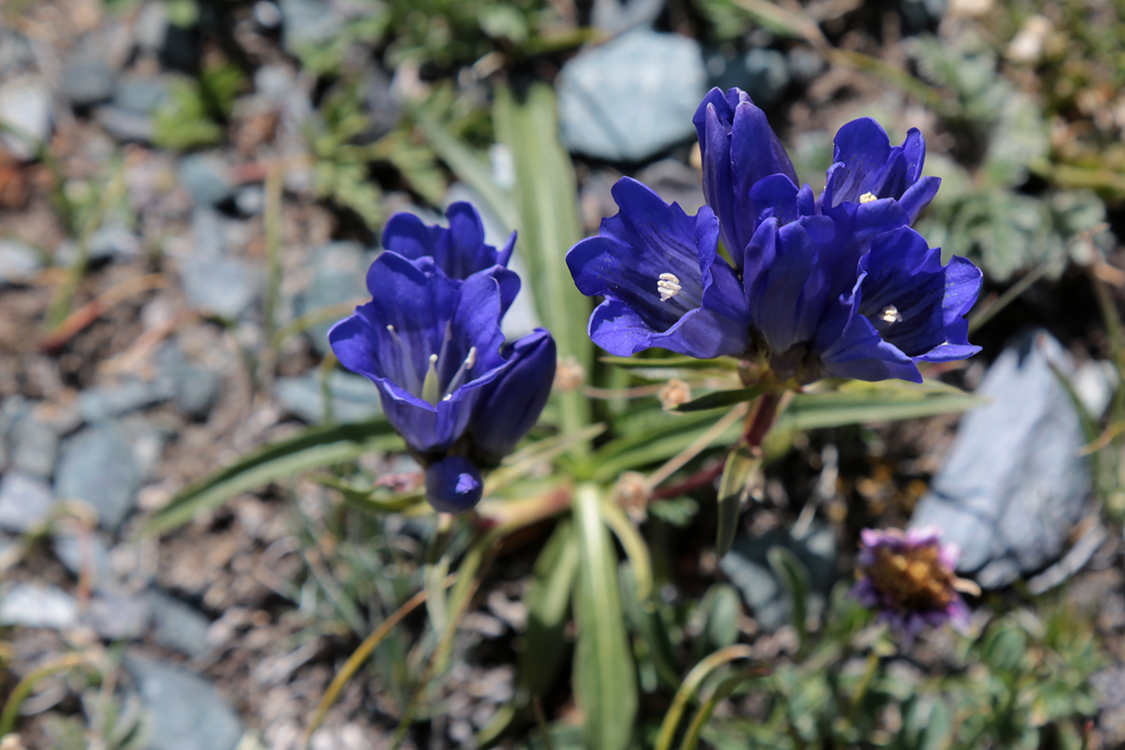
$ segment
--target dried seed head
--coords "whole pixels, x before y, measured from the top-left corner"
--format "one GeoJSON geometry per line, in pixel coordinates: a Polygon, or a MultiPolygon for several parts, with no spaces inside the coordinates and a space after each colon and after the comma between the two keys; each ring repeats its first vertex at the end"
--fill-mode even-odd
{"type": "Polygon", "coordinates": [[[691,400],[692,395],[690,385],[683,380],[676,378],[672,378],[658,391],[658,397],[664,410],[669,411],[691,400]]]}

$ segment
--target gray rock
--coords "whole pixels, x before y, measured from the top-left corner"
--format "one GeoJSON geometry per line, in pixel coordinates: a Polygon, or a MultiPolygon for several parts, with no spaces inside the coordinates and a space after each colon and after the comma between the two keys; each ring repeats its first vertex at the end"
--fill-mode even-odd
{"type": "Polygon", "coordinates": [[[227,253],[226,226],[228,220],[215,209],[210,206],[200,205],[193,209],[191,219],[191,228],[193,239],[193,256],[204,258],[218,258],[223,256],[227,253]]]}
{"type": "Polygon", "coordinates": [[[113,103],[116,107],[141,113],[149,114],[169,97],[169,88],[164,79],[158,76],[127,75],[118,80],[115,87],[113,103]]]}
{"type": "Polygon", "coordinates": [[[191,154],[180,160],[177,176],[179,183],[192,197],[197,205],[216,205],[228,199],[233,193],[235,184],[229,168],[220,158],[211,154],[191,154]]]}
{"type": "Polygon", "coordinates": [[[17,420],[11,428],[9,438],[9,464],[12,469],[39,480],[49,480],[53,473],[58,452],[59,436],[54,426],[45,422],[32,412],[17,420]]]}
{"type": "Polygon", "coordinates": [[[83,620],[89,624],[105,639],[115,641],[134,640],[142,637],[149,625],[152,615],[151,609],[143,599],[118,591],[98,593],[92,597],[83,616],[83,620]]]}
{"type": "Polygon", "coordinates": [[[778,51],[770,49],[752,49],[744,56],[743,65],[747,74],[744,89],[759,106],[766,107],[772,106],[781,100],[790,81],[789,66],[786,55],[778,51]]]}
{"type": "Polygon", "coordinates": [[[166,5],[162,0],[152,0],[143,5],[136,15],[133,27],[133,32],[136,43],[142,50],[152,53],[158,53],[164,45],[169,23],[166,5]]]}
{"type": "Polygon", "coordinates": [[[0,594],[0,625],[9,625],[60,630],[74,627],[78,621],[78,608],[74,597],[55,586],[39,583],[18,583],[0,594]]]}
{"type": "Polygon", "coordinates": [[[100,386],[83,391],[79,396],[77,402],[78,411],[86,422],[92,423],[123,415],[173,398],[176,394],[176,386],[170,379],[161,378],[151,381],[147,381],[131,378],[114,385],[100,386]]]}
{"type": "Polygon", "coordinates": [[[16,240],[0,240],[0,288],[10,285],[21,285],[30,282],[43,267],[43,261],[39,253],[32,247],[16,240]]]}
{"type": "Polygon", "coordinates": [[[18,159],[27,160],[34,158],[40,146],[49,140],[54,119],[54,107],[51,92],[44,82],[36,76],[27,75],[5,81],[0,87],[0,120],[15,132],[0,132],[0,139],[11,154],[18,159]]]}
{"type": "Polygon", "coordinates": [[[235,320],[243,316],[259,300],[264,284],[262,268],[240,258],[212,258],[191,257],[181,259],[178,263],[182,285],[189,305],[224,318],[235,320]]]}
{"type": "Polygon", "coordinates": [[[591,16],[591,25],[610,34],[619,34],[635,27],[651,25],[660,15],[665,5],[665,0],[594,0],[591,16]]]}
{"type": "Polygon", "coordinates": [[[692,117],[706,90],[706,73],[699,45],[693,40],[677,35],[638,29],[584,52],[564,64],[558,80],[560,117],[564,141],[571,150],[601,159],[635,162],[642,161],[692,137],[695,133],[692,117]]]}
{"type": "Polygon", "coordinates": [[[826,63],[823,57],[814,48],[798,45],[791,48],[788,52],[788,61],[790,76],[799,83],[806,84],[812,80],[824,70],[826,63]]]}
{"type": "Polygon", "coordinates": [[[174,649],[192,657],[197,657],[207,652],[209,648],[207,636],[211,622],[201,613],[192,607],[158,590],[150,590],[145,593],[145,600],[152,612],[153,638],[158,644],[174,649]]]}
{"type": "Polygon", "coordinates": [[[136,142],[141,143],[152,143],[154,131],[154,122],[150,115],[130,109],[116,106],[99,106],[94,113],[94,119],[110,136],[119,142],[126,143],[136,142]]]}
{"type": "Polygon", "coordinates": [[[656,191],[665,202],[676,202],[687,214],[694,214],[706,203],[701,185],[701,175],[697,170],[675,159],[664,159],[647,167],[636,175],[636,179],[656,191]]]}
{"type": "Polygon", "coordinates": [[[108,101],[113,95],[115,83],[115,71],[94,43],[79,44],[79,50],[67,60],[62,73],[62,91],[75,106],[84,107],[108,101]]]}
{"type": "Polygon", "coordinates": [[[162,377],[173,384],[176,404],[180,410],[194,419],[205,418],[221,392],[222,378],[218,372],[190,363],[179,346],[170,343],[159,351],[157,359],[162,377]]]}
{"type": "Polygon", "coordinates": [[[239,742],[243,733],[242,724],[236,713],[216,691],[209,681],[187,671],[138,654],[126,654],[124,666],[136,682],[152,721],[152,738],[149,743],[150,750],[232,750],[239,742]]]}
{"type": "Polygon", "coordinates": [[[275,29],[282,23],[283,19],[281,11],[276,4],[267,0],[260,0],[254,5],[253,12],[255,21],[264,29],[275,29]]]}
{"type": "MultiPolygon", "coordinates": [[[[328,384],[332,397],[333,418],[340,422],[354,422],[372,418],[382,413],[377,390],[372,382],[361,376],[335,371],[329,376],[328,384]]],[[[315,424],[324,420],[323,401],[319,378],[311,374],[306,376],[279,378],[275,385],[275,394],[288,411],[306,422],[315,424]]]]}
{"type": "Polygon", "coordinates": [[[62,500],[74,498],[89,502],[97,512],[100,524],[105,529],[115,529],[131,509],[143,477],[133,446],[121,426],[113,422],[104,422],[84,429],[64,441],[56,472],[55,495],[62,500]]]}
{"type": "Polygon", "coordinates": [[[740,592],[744,601],[753,610],[755,619],[763,629],[773,631],[790,620],[789,605],[783,587],[774,574],[768,561],[768,551],[775,546],[787,548],[798,557],[809,573],[809,615],[819,616],[837,579],[835,538],[831,528],[813,526],[811,532],[799,540],[786,533],[770,533],[757,538],[746,535],[736,538],[731,551],[722,559],[720,566],[731,582],[740,592]]]}
{"type": "MultiPolygon", "coordinates": [[[[332,242],[313,249],[308,255],[311,266],[311,279],[303,291],[294,296],[293,311],[295,316],[301,316],[354,299],[361,299],[369,296],[366,290],[365,277],[371,259],[363,246],[355,242],[332,242]]],[[[322,356],[329,351],[327,333],[335,321],[325,321],[309,328],[306,333],[314,347],[322,356]]]]}
{"type": "Polygon", "coordinates": [[[41,479],[10,471],[0,477],[0,528],[13,532],[26,533],[46,523],[54,505],[54,498],[48,485],[41,479]]]}
{"type": "Polygon", "coordinates": [[[30,43],[26,37],[13,29],[0,28],[0,75],[6,80],[20,73],[33,69],[36,63],[35,56],[30,43]]]}
{"type": "Polygon", "coordinates": [[[247,217],[256,216],[264,210],[265,192],[262,185],[253,184],[239,188],[235,193],[234,198],[235,206],[241,215],[247,217]]]}
{"type": "Polygon", "coordinates": [[[140,240],[135,233],[119,223],[111,222],[102,226],[92,235],[88,246],[89,260],[94,262],[117,259],[132,260],[143,254],[140,240]]]}
{"type": "Polygon", "coordinates": [[[360,137],[363,142],[373,142],[381,138],[394,129],[399,117],[400,109],[397,97],[393,94],[391,77],[381,68],[373,67],[366,71],[363,82],[364,110],[368,118],[369,125],[367,129],[360,137]]]}
{"type": "Polygon", "coordinates": [[[52,552],[75,577],[87,581],[95,592],[111,593],[120,589],[120,583],[112,568],[109,556],[109,546],[105,536],[97,531],[79,530],[69,527],[65,527],[55,533],[52,543],[52,552]]]}
{"type": "Polygon", "coordinates": [[[963,552],[957,569],[975,573],[981,586],[996,588],[1048,565],[1061,554],[1074,524],[1086,513],[1092,484],[1090,461],[1077,453],[1085,441],[1077,414],[1069,397],[1049,365],[1053,363],[1070,374],[1074,366],[1058,342],[1042,331],[1027,333],[1006,349],[987,372],[976,392],[992,402],[968,413],[963,419],[948,458],[932,483],[931,492],[920,500],[910,525],[941,527],[945,541],[958,544],[963,552]]]}
{"type": "Polygon", "coordinates": [[[343,17],[333,8],[333,4],[327,0],[280,0],[279,6],[282,15],[283,33],[283,43],[287,50],[295,54],[308,47],[328,40],[336,36],[344,21],[343,17]]]}

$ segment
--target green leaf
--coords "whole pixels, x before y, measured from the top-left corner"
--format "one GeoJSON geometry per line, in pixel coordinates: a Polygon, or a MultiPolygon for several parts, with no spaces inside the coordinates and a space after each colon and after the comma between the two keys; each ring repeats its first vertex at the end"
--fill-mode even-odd
{"type": "Polygon", "coordinates": [[[530,586],[525,599],[528,615],[525,637],[526,646],[520,657],[520,674],[525,685],[533,696],[541,695],[549,689],[561,665],[566,648],[564,632],[567,620],[568,607],[579,565],[579,550],[578,541],[571,520],[561,520],[536,561],[530,586]]]}
{"type": "Polygon", "coordinates": [[[808,610],[809,577],[806,568],[792,551],[779,545],[774,545],[767,550],[767,558],[771,568],[782,584],[790,604],[791,619],[798,635],[800,648],[804,649],[808,642],[807,618],[808,610]]]}
{"type": "Polygon", "coordinates": [[[617,558],[601,513],[600,489],[595,485],[583,484],[575,490],[574,511],[580,550],[580,571],[575,603],[578,636],[574,665],[574,687],[577,703],[584,713],[583,738],[586,746],[603,750],[625,750],[631,743],[638,704],[636,677],[631,645],[627,636],[617,578],[617,558]]]}
{"type": "MultiPolygon", "coordinates": [[[[496,131],[501,141],[510,148],[516,175],[515,197],[520,219],[519,249],[528,265],[530,283],[542,323],[553,333],[562,362],[570,358],[589,373],[593,350],[585,328],[590,302],[576,288],[565,266],[565,253],[583,237],[578,213],[576,178],[570,158],[559,140],[556,98],[552,87],[541,82],[530,86],[524,101],[518,101],[505,85],[497,89],[493,113],[496,131]]],[[[576,391],[557,393],[560,404],[561,426],[564,433],[578,432],[590,421],[589,401],[576,391]]],[[[584,446],[576,446],[575,454],[582,455],[584,446]]]]}
{"type": "Polygon", "coordinates": [[[778,419],[773,431],[780,433],[850,425],[895,421],[964,411],[986,403],[985,399],[936,381],[928,381],[918,384],[901,381],[885,381],[877,383],[852,381],[841,384],[836,390],[820,393],[797,394],[778,419]]]}
{"type": "Polygon", "coordinates": [[[735,370],[739,366],[734,358],[724,357],[712,359],[699,359],[688,357],[627,357],[603,356],[598,359],[602,362],[617,367],[628,369],[655,368],[694,369],[714,369],[735,370]]]}
{"type": "Polygon", "coordinates": [[[418,109],[413,115],[414,121],[429,145],[437,155],[453,172],[457,177],[478,193],[486,205],[500,221],[507,232],[516,229],[519,223],[519,216],[510,195],[500,188],[493,177],[491,166],[485,158],[473,152],[470,147],[450,133],[425,112],[418,109]]]}
{"type": "Polygon", "coordinates": [[[163,533],[188,522],[198,513],[214,509],[236,495],[297,474],[353,460],[367,452],[401,447],[401,441],[384,418],[367,422],[312,428],[293,438],[268,446],[228,467],[185,488],[145,524],[142,534],[163,533]]]}
{"type": "Polygon", "coordinates": [[[768,389],[762,384],[739,389],[712,392],[683,404],[675,409],[679,412],[689,412],[729,407],[739,403],[751,401],[755,399],[768,389]]]}
{"type": "Polygon", "coordinates": [[[760,451],[753,451],[741,440],[728,456],[723,472],[718,493],[718,512],[716,546],[716,553],[720,559],[730,550],[736,535],[739,513],[748,483],[760,467],[762,459],[760,451]]]}

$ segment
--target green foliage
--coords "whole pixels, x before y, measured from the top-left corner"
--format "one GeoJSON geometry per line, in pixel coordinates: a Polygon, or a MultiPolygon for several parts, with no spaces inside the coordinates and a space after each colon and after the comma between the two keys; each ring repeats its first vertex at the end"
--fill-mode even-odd
{"type": "Polygon", "coordinates": [[[932,37],[916,38],[910,48],[922,74],[951,97],[944,114],[949,127],[963,133],[969,154],[978,154],[974,172],[943,158],[930,158],[927,169],[943,178],[942,188],[917,227],[933,245],[940,245],[947,257],[954,254],[968,257],[981,264],[991,278],[999,282],[1051,260],[1053,276],[1062,272],[1069,244],[1099,226],[1105,219],[1105,206],[1093,191],[1051,187],[1038,197],[1021,191],[1031,174],[1050,174],[1051,150],[1046,119],[1036,102],[1000,74],[997,54],[983,38],[969,32],[960,36],[952,49],[949,41],[932,37]]]}
{"type": "Polygon", "coordinates": [[[158,106],[154,114],[154,144],[176,150],[184,150],[221,143],[226,133],[223,123],[230,114],[236,97],[246,85],[245,75],[233,63],[218,63],[204,68],[198,79],[178,77],[170,81],[169,97],[158,106]]]}

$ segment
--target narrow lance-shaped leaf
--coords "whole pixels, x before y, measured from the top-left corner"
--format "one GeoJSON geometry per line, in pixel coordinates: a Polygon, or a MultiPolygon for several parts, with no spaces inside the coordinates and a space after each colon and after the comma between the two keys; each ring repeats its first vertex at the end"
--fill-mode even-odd
{"type": "Polygon", "coordinates": [[[525,639],[526,646],[520,660],[520,671],[523,682],[533,696],[540,695],[549,688],[561,664],[565,651],[564,634],[571,595],[579,563],[578,541],[571,520],[562,520],[557,526],[536,562],[531,583],[526,598],[528,617],[525,639]]]}
{"type": "Polygon", "coordinates": [[[236,495],[287,477],[353,460],[367,452],[401,447],[402,443],[384,418],[368,422],[312,428],[293,438],[270,445],[248,457],[187,487],[151,518],[141,532],[148,534],[169,531],[191,520],[197,513],[213,509],[236,495]]]}
{"type": "MultiPolygon", "coordinates": [[[[577,207],[577,188],[573,166],[559,139],[556,101],[553,88],[541,83],[530,86],[524,100],[519,102],[507,87],[497,89],[494,110],[495,126],[500,139],[511,149],[516,175],[515,197],[520,219],[520,236],[517,246],[529,266],[530,283],[541,320],[552,333],[557,343],[560,360],[571,358],[588,372],[592,358],[592,345],[585,332],[589,303],[573,284],[565,264],[565,253],[581,238],[582,232],[577,207]]],[[[558,393],[563,432],[576,433],[590,421],[589,404],[578,392],[558,393]]],[[[575,446],[575,453],[582,454],[584,445],[575,446]]]]}
{"type": "Polygon", "coordinates": [[[631,744],[637,707],[637,685],[631,647],[625,628],[624,616],[618,585],[617,558],[601,513],[600,489],[595,485],[583,484],[577,488],[574,501],[575,521],[579,538],[580,557],[579,576],[575,605],[578,633],[574,667],[574,688],[577,701],[584,714],[583,738],[585,746],[602,750],[623,750],[631,744]]]}

